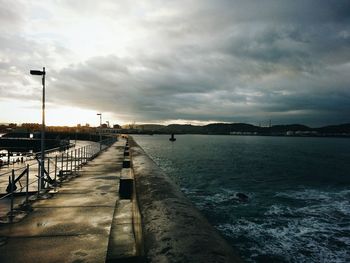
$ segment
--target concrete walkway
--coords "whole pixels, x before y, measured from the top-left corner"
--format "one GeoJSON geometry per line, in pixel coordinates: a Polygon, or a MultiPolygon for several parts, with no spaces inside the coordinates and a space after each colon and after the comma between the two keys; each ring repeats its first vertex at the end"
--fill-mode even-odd
{"type": "Polygon", "coordinates": [[[88,164],[79,172],[79,176],[63,183],[62,187],[49,199],[36,201],[32,204],[34,211],[18,223],[0,225],[0,263],[13,262],[105,262],[107,255],[113,254],[113,260],[133,257],[136,253],[132,224],[131,200],[119,200],[118,194],[120,173],[122,166],[125,141],[121,141],[116,143],[88,164]],[[108,250],[110,239],[111,228],[119,234],[113,236],[113,247],[108,250]],[[122,240],[118,241],[118,235],[122,240]]]}

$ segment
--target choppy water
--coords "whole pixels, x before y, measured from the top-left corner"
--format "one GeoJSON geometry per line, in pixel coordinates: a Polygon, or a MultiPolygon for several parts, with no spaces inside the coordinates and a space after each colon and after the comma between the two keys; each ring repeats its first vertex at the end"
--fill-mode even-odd
{"type": "Polygon", "coordinates": [[[280,137],[190,135],[178,135],[176,142],[172,143],[168,141],[168,136],[133,136],[139,144],[169,176],[179,184],[183,191],[197,206],[234,247],[238,248],[243,258],[248,262],[350,262],[350,140],[339,138],[302,138],[280,137]],[[237,202],[234,197],[239,191],[249,195],[249,201],[245,203],[237,202]]]}

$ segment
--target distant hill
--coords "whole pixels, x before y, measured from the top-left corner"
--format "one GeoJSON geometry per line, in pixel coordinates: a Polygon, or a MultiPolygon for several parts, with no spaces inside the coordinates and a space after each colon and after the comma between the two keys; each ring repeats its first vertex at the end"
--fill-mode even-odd
{"type": "MultiPolygon", "coordinates": [[[[119,131],[121,133],[138,134],[183,134],[218,134],[223,135],[227,134],[238,135],[252,135],[297,136],[337,136],[350,137],[350,123],[335,125],[330,125],[316,128],[312,128],[302,124],[275,125],[270,127],[262,127],[244,123],[213,123],[201,126],[188,124],[172,124],[168,125],[152,124],[135,124],[123,126],[125,127],[119,131]]],[[[92,136],[97,132],[93,129],[77,132],[76,133],[76,128],[68,127],[63,127],[65,132],[58,132],[52,129],[49,125],[45,136],[49,139],[64,138],[87,140],[96,140],[90,136],[92,136]]],[[[6,125],[4,128],[5,131],[3,137],[22,138],[29,138],[29,132],[23,132],[22,127],[8,131],[6,125]]],[[[40,130],[34,133],[34,137],[39,139],[40,135],[40,130]]]]}
{"type": "Polygon", "coordinates": [[[304,125],[298,124],[292,124],[290,125],[276,125],[269,128],[272,132],[281,132],[294,131],[292,132],[299,131],[310,131],[313,129],[309,127],[304,125]]]}
{"type": "Polygon", "coordinates": [[[249,124],[241,123],[233,123],[229,124],[223,123],[217,123],[213,124],[209,124],[205,126],[203,126],[203,130],[205,133],[212,134],[227,134],[231,132],[259,132],[259,128],[260,127],[249,124]]]}
{"type": "Polygon", "coordinates": [[[172,124],[163,128],[162,131],[168,133],[186,133],[190,134],[203,133],[203,126],[197,126],[185,124],[186,125],[176,124],[172,124]]]}
{"type": "Polygon", "coordinates": [[[350,134],[350,124],[345,124],[328,126],[317,128],[312,128],[301,124],[279,125],[275,125],[271,127],[261,127],[250,124],[242,123],[214,123],[202,126],[198,126],[187,124],[178,124],[162,125],[152,124],[136,125],[132,131],[132,133],[152,133],[168,134],[172,133],[179,134],[238,134],[247,134],[270,135],[301,135],[305,136],[310,135],[316,136],[329,135],[343,135],[350,134]]]}
{"type": "Polygon", "coordinates": [[[163,129],[165,127],[164,125],[154,124],[143,124],[139,125],[135,125],[137,129],[140,129],[146,131],[155,131],[163,129]]]}
{"type": "Polygon", "coordinates": [[[320,133],[340,133],[338,134],[345,133],[350,133],[350,123],[348,123],[346,124],[335,125],[327,126],[323,127],[314,129],[320,133]]]}

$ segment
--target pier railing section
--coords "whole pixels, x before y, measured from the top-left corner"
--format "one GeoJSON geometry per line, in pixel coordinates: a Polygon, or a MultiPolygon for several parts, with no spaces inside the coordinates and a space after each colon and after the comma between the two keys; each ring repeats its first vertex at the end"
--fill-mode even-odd
{"type": "MultiPolygon", "coordinates": [[[[72,149],[68,147],[51,149],[45,152],[46,154],[44,162],[44,176],[41,178],[41,170],[39,157],[40,153],[33,153],[30,163],[16,169],[9,169],[2,174],[0,170],[0,180],[8,176],[8,181],[7,188],[3,180],[0,189],[0,202],[7,204],[7,212],[8,221],[12,222],[17,212],[21,212],[31,210],[30,201],[42,198],[48,191],[52,190],[56,191],[56,188],[60,186],[62,182],[71,177],[76,176],[84,164],[93,159],[100,153],[117,141],[117,137],[113,137],[78,148],[72,149]]],[[[1,208],[6,209],[2,204],[1,208]]]]}

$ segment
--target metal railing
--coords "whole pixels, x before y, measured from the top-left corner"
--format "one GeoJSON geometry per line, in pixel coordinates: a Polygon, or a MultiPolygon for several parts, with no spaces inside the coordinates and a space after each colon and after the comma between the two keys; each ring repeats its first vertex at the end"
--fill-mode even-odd
{"type": "MultiPolygon", "coordinates": [[[[8,175],[8,184],[6,188],[6,193],[2,190],[5,188],[6,184],[3,179],[0,183],[0,202],[8,204],[7,215],[10,222],[12,222],[16,212],[30,209],[30,199],[34,200],[41,197],[45,193],[60,186],[63,181],[73,176],[77,175],[82,166],[97,156],[101,152],[113,144],[118,139],[114,137],[71,150],[66,147],[62,152],[62,148],[53,149],[46,151],[47,154],[44,161],[44,168],[40,167],[40,162],[38,158],[41,153],[34,153],[30,163],[16,169],[12,169],[0,174],[0,180],[8,175]],[[15,201],[23,202],[15,210],[15,201]],[[41,169],[44,169],[44,176],[41,178],[41,169]]],[[[2,209],[6,209],[2,203],[2,209]]],[[[4,216],[2,212],[0,216],[4,216]]]]}

